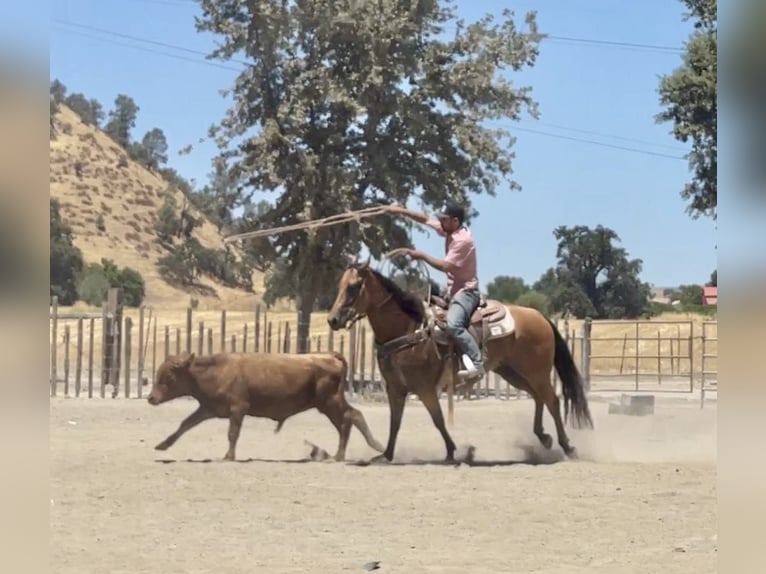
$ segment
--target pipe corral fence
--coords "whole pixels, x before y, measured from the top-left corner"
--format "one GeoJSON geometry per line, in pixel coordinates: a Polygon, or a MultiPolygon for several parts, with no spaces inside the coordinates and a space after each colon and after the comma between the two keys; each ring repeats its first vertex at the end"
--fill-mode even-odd
{"type": "MultiPolygon", "coordinates": [[[[157,367],[170,354],[193,352],[202,355],[223,351],[268,352],[291,353],[297,349],[297,312],[272,312],[259,305],[251,311],[198,311],[190,307],[183,310],[159,310],[151,307],[123,308],[119,289],[111,289],[100,313],[61,313],[54,296],[50,309],[50,393],[52,397],[104,397],[144,398],[153,383],[157,367]]],[[[717,320],[700,317],[678,320],[558,320],[556,324],[571,351],[589,392],[643,392],[700,393],[700,408],[710,393],[717,393],[717,320]]],[[[348,391],[357,396],[382,399],[385,384],[378,371],[371,330],[363,323],[357,323],[348,332],[331,332],[326,321],[326,313],[313,313],[309,327],[309,351],[338,351],[349,360],[348,391]]],[[[488,373],[484,380],[457,396],[458,400],[475,398],[518,399],[526,397],[494,373],[488,373]]],[[[558,387],[559,382],[553,370],[550,382],[558,387]]]]}

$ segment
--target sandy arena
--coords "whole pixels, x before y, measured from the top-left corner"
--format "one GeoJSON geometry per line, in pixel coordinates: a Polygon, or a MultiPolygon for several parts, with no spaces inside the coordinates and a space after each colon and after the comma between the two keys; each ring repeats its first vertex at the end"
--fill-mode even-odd
{"type": "MultiPolygon", "coordinates": [[[[333,462],[307,462],[306,438],[334,454],[338,436],[328,420],[314,411],[289,419],[278,436],[271,421],[246,418],[238,446],[238,463],[219,462],[227,449],[226,420],[207,421],[189,432],[165,453],[153,450],[195,407],[195,401],[179,400],[154,408],[142,400],[51,399],[51,567],[58,574],[110,573],[219,574],[364,572],[365,563],[380,561],[380,573],[587,573],[711,573],[716,571],[716,411],[714,402],[701,411],[695,402],[685,405],[658,402],[654,417],[609,416],[606,402],[591,402],[596,431],[569,431],[582,460],[561,462],[558,446],[546,453],[531,432],[533,404],[527,400],[458,402],[456,406],[456,427],[452,432],[462,455],[467,444],[475,444],[478,467],[413,464],[413,460],[442,460],[444,446],[424,407],[413,400],[406,406],[395,465],[365,467],[333,462]],[[541,464],[508,464],[510,460],[541,464]]],[[[388,406],[355,401],[384,445],[388,435],[388,406]]],[[[353,429],[347,459],[364,461],[375,454],[353,429]]],[[[548,413],[543,420],[547,432],[556,435],[548,413]]]]}

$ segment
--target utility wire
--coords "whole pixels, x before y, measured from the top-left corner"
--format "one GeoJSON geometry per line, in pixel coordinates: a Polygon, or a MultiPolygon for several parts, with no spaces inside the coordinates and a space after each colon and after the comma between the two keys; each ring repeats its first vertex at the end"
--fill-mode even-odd
{"type": "MultiPolygon", "coordinates": [[[[588,139],[552,133],[516,125],[506,125],[502,126],[512,130],[581,143],[669,159],[684,160],[685,158],[681,156],[606,143],[588,139]]],[[[227,65],[206,59],[198,59],[141,46],[64,28],[62,31],[75,35],[163,56],[232,71],[241,72],[242,68],[227,65]]],[[[206,52],[185,47],[103,29],[92,26],[65,21],[54,17],[52,22],[65,26],[70,26],[130,40],[144,43],[206,57],[206,52]]],[[[656,146],[669,147],[663,144],[655,144],[631,138],[552,124],[548,124],[549,127],[628,141],[656,146]]],[[[231,60],[245,65],[249,65],[243,61],[231,60]]]]}

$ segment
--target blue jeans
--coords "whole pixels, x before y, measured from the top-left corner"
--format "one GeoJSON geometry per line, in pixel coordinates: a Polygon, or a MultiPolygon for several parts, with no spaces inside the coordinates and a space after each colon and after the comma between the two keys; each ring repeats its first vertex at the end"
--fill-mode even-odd
{"type": "Polygon", "coordinates": [[[472,314],[476,309],[480,300],[480,292],[476,289],[466,289],[460,291],[450,300],[447,315],[447,330],[450,336],[454,338],[463,351],[471,360],[477,368],[483,366],[483,358],[476,340],[467,330],[472,314]]]}

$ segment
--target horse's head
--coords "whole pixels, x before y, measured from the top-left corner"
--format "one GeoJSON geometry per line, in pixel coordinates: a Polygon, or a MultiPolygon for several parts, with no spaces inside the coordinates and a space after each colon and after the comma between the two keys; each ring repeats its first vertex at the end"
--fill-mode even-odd
{"type": "Polygon", "coordinates": [[[355,259],[351,261],[339,281],[337,295],[327,319],[331,330],[337,330],[348,327],[352,323],[365,315],[370,304],[369,291],[366,287],[368,283],[368,278],[373,274],[369,268],[370,258],[366,262],[360,263],[355,259]]]}

